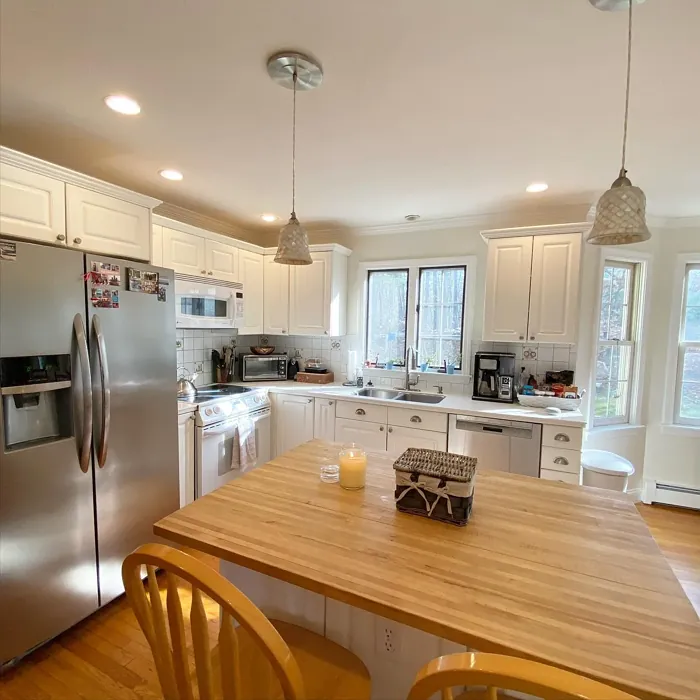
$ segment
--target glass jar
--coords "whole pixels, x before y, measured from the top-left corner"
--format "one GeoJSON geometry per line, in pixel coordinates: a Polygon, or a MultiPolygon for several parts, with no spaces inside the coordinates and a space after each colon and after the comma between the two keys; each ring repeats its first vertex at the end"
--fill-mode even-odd
{"type": "Polygon", "coordinates": [[[339,456],[339,481],[342,488],[349,490],[357,490],[365,488],[367,464],[367,455],[364,449],[359,445],[355,443],[350,443],[342,446],[339,456]]]}

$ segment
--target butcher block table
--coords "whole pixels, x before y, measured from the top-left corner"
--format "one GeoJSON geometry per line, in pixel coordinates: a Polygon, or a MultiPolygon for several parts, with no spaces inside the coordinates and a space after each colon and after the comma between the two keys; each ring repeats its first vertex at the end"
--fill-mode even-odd
{"type": "Polygon", "coordinates": [[[370,453],[366,489],[352,492],[319,481],[319,468],[325,458],[336,456],[339,446],[315,440],[290,451],[159,521],[154,528],[156,534],[256,571],[476,649],[537,659],[616,686],[642,698],[700,699],[700,621],[636,509],[624,494],[484,470],[477,473],[473,516],[465,528],[397,512],[393,499],[394,484],[393,459],[385,453],[370,453]]]}

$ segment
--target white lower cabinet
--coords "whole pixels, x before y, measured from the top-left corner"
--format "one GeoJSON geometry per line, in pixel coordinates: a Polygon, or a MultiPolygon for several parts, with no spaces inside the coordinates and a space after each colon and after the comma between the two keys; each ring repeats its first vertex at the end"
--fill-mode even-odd
{"type": "Polygon", "coordinates": [[[274,446],[273,451],[273,456],[279,455],[297,446],[314,438],[314,398],[285,394],[277,394],[272,397],[273,405],[274,446]]]}
{"type": "Polygon", "coordinates": [[[179,468],[180,507],[183,507],[194,500],[195,468],[195,422],[193,413],[186,413],[178,415],[178,444],[179,468]]]}
{"type": "Polygon", "coordinates": [[[335,399],[316,398],[314,402],[314,438],[332,442],[335,440],[336,403],[335,399]]]}
{"type": "Polygon", "coordinates": [[[401,455],[408,447],[430,449],[440,451],[446,451],[447,445],[447,437],[446,433],[442,433],[417,429],[390,425],[387,429],[387,451],[391,454],[397,456],[401,455]]]}
{"type": "Polygon", "coordinates": [[[335,438],[337,442],[344,443],[356,443],[368,451],[386,451],[387,447],[387,433],[385,424],[374,423],[366,421],[341,418],[337,418],[335,424],[335,438]]]}

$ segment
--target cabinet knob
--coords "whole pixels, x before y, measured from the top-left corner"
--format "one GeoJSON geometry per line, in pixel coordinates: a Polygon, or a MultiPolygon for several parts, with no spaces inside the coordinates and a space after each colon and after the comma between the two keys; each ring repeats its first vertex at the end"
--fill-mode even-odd
{"type": "Polygon", "coordinates": [[[558,457],[554,459],[554,463],[560,465],[569,465],[569,460],[563,457],[558,457]]]}
{"type": "Polygon", "coordinates": [[[568,435],[561,433],[557,433],[554,438],[556,441],[565,442],[570,442],[570,439],[568,435]]]}
{"type": "Polygon", "coordinates": [[[379,428],[382,433],[384,431],[384,427],[382,424],[379,428]]]}
{"type": "Polygon", "coordinates": [[[366,413],[364,409],[360,408],[357,408],[355,412],[356,415],[365,415],[366,413]]]}
{"type": "Polygon", "coordinates": [[[415,415],[410,418],[410,422],[417,423],[421,423],[422,421],[422,420],[419,416],[415,415]]]}
{"type": "Polygon", "coordinates": [[[64,241],[66,238],[67,237],[63,234],[58,234],[56,237],[57,240],[60,241],[64,241]]]}
{"type": "Polygon", "coordinates": [[[326,329],[324,332],[325,335],[328,335],[328,331],[326,329]]]}
{"type": "Polygon", "coordinates": [[[282,329],[281,332],[282,334],[286,334],[287,330],[286,332],[286,329],[282,329]]]}
{"type": "Polygon", "coordinates": [[[520,340],[524,340],[525,338],[525,336],[524,335],[520,335],[519,338],[520,340]]]}
{"type": "Polygon", "coordinates": [[[202,275],[203,274],[206,274],[207,271],[204,269],[200,271],[202,275]]]}
{"type": "Polygon", "coordinates": [[[328,401],[328,405],[331,406],[335,403],[332,401],[328,401]]]}
{"type": "Polygon", "coordinates": [[[73,243],[77,245],[79,245],[82,243],[82,239],[79,237],[77,237],[73,239],[73,243]]]}
{"type": "Polygon", "coordinates": [[[308,400],[307,398],[307,403],[312,403],[313,401],[312,397],[311,399],[310,397],[308,400]]]}
{"type": "Polygon", "coordinates": [[[393,427],[389,426],[388,428],[388,432],[391,433],[393,432],[393,427]]]}
{"type": "Polygon", "coordinates": [[[535,336],[530,336],[530,340],[534,341],[535,340],[535,336]]]}
{"type": "Polygon", "coordinates": [[[208,273],[207,274],[211,276],[213,275],[213,271],[208,271],[208,273]]]}

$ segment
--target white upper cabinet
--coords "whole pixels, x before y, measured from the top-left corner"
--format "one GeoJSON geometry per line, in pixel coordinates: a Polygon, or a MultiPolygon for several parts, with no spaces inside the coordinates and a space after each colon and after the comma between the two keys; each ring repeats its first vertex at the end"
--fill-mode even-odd
{"type": "Polygon", "coordinates": [[[483,340],[502,342],[529,342],[571,344],[576,342],[578,321],[581,248],[581,232],[547,233],[489,238],[485,291],[483,340]]]}
{"type": "Polygon", "coordinates": [[[488,341],[513,342],[526,340],[527,329],[533,240],[531,236],[518,237],[489,240],[488,247],[484,315],[483,340],[488,341]]]}
{"type": "Polygon", "coordinates": [[[0,233],[45,242],[64,245],[66,240],[65,197],[65,182],[40,174],[28,171],[2,162],[0,166],[0,233]]]}
{"type": "Polygon", "coordinates": [[[275,263],[273,255],[265,255],[264,260],[264,334],[287,335],[289,330],[289,292],[290,266],[275,263]]]}
{"type": "Polygon", "coordinates": [[[313,264],[309,265],[291,266],[290,272],[289,313],[289,333],[295,335],[330,335],[330,320],[331,310],[330,306],[331,286],[331,252],[312,253],[313,264]]]}
{"type": "Polygon", "coordinates": [[[157,266],[163,266],[163,227],[155,223],[152,227],[151,261],[151,264],[157,266]]]}
{"type": "Polygon", "coordinates": [[[263,296],[264,278],[263,263],[264,255],[241,249],[238,253],[238,281],[243,282],[244,304],[244,321],[238,332],[242,335],[251,334],[262,334],[264,330],[264,308],[263,296]]]}
{"type": "Polygon", "coordinates": [[[581,236],[577,234],[534,236],[528,331],[528,340],[532,342],[569,344],[576,342],[578,321],[579,287],[581,247],[581,236]]]}
{"type": "Polygon", "coordinates": [[[210,239],[205,239],[205,260],[206,274],[216,279],[233,282],[239,281],[238,274],[238,258],[239,250],[235,246],[210,239]]]}
{"type": "Polygon", "coordinates": [[[171,268],[180,273],[198,276],[206,275],[205,260],[205,239],[201,237],[163,226],[163,267],[171,268]]]}
{"type": "Polygon", "coordinates": [[[339,251],[311,252],[312,264],[305,266],[292,266],[289,273],[289,333],[295,335],[327,335],[336,336],[345,334],[347,290],[347,256],[339,251]]]}
{"type": "Polygon", "coordinates": [[[141,206],[71,184],[66,184],[66,213],[67,245],[76,249],[97,252],[102,254],[150,261],[151,243],[151,230],[150,211],[147,207],[141,206]]]}

